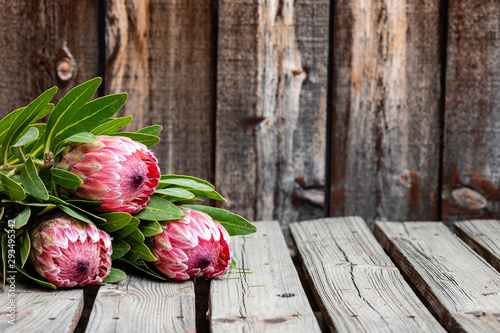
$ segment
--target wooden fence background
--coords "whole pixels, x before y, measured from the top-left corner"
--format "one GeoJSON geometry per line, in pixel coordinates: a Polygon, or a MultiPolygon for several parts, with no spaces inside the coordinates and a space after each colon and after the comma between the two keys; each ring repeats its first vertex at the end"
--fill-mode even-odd
{"type": "Polygon", "coordinates": [[[470,218],[500,218],[500,1],[492,0],[81,0],[0,0],[0,116],[25,104],[54,84],[61,88],[58,98],[72,87],[98,75],[105,79],[100,94],[128,91],[130,97],[122,113],[135,115],[131,130],[156,123],[163,125],[162,142],[154,148],[163,173],[187,174],[210,180],[230,202],[222,205],[252,220],[279,219],[284,227],[290,222],[323,216],[360,215],[370,224],[375,220],[454,220],[470,218]]]}

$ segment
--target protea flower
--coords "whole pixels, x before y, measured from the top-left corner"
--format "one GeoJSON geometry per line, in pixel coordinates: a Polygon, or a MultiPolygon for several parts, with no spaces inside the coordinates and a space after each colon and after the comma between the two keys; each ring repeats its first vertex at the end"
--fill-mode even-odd
{"type": "Polygon", "coordinates": [[[30,259],[40,276],[57,286],[64,287],[71,287],[102,283],[103,279],[109,274],[111,267],[111,257],[112,249],[110,236],[105,232],[99,229],[93,224],[81,222],[65,216],[57,216],[42,222],[31,231],[31,244],[30,259]]]}
{"type": "Polygon", "coordinates": [[[79,176],[84,182],[73,195],[80,199],[103,202],[97,210],[104,212],[125,212],[133,214],[138,212],[146,206],[149,200],[149,195],[154,192],[160,178],[160,171],[155,157],[145,146],[126,137],[114,136],[97,136],[97,144],[87,143],[71,145],[62,154],[62,160],[57,164],[55,168],[65,169],[79,176]]]}
{"type": "Polygon", "coordinates": [[[216,277],[229,271],[232,254],[228,233],[221,225],[206,214],[186,207],[179,207],[186,215],[182,219],[161,222],[163,232],[152,237],[150,249],[158,260],[155,264],[158,270],[166,276],[175,280],[186,280],[192,277],[216,277]]]}

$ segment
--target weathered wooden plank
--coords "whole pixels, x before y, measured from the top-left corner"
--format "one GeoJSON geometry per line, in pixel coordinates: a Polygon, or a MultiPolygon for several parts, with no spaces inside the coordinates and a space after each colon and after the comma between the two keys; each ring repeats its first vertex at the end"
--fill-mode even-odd
{"type": "Polygon", "coordinates": [[[443,165],[443,189],[442,220],[447,221],[500,218],[500,159],[500,145],[494,144],[500,140],[500,132],[497,125],[500,121],[500,114],[498,110],[500,106],[500,2],[493,0],[448,1],[448,39],[446,77],[445,123],[443,165]]]}
{"type": "Polygon", "coordinates": [[[328,52],[329,0],[285,0],[281,1],[223,0],[218,2],[219,15],[218,36],[216,139],[216,186],[230,202],[222,206],[253,220],[278,219],[288,235],[288,221],[322,216],[325,159],[327,74],[328,52]]]}
{"type": "Polygon", "coordinates": [[[82,288],[66,289],[62,288],[55,291],[45,289],[31,281],[23,278],[17,273],[14,285],[7,285],[5,291],[0,294],[0,331],[3,332],[73,332],[77,324],[83,309],[84,303],[84,292],[82,288]],[[10,317],[11,313],[11,309],[15,309],[15,318],[10,317]],[[8,322],[12,319],[15,326],[8,322]]]}
{"type": "Polygon", "coordinates": [[[494,267],[500,272],[500,221],[496,220],[475,220],[473,221],[464,221],[455,223],[455,231],[457,235],[484,258],[494,267]]]}
{"type": "Polygon", "coordinates": [[[98,0],[82,1],[63,0],[59,1],[32,1],[22,0],[13,2],[0,0],[0,21],[2,25],[0,32],[0,71],[2,75],[0,82],[0,118],[11,111],[27,104],[45,90],[57,84],[60,89],[54,100],[55,102],[72,87],[89,79],[98,76],[98,0]]]}
{"type": "Polygon", "coordinates": [[[238,268],[232,271],[230,275],[216,278],[211,281],[209,318],[212,332],[321,332],[315,317],[300,282],[278,222],[257,222],[258,233],[248,236],[231,237],[231,243],[238,268]]]}
{"type": "Polygon", "coordinates": [[[343,0],[334,2],[332,106],[332,125],[330,203],[330,216],[360,215],[371,225],[375,219],[415,220],[419,219],[434,220],[438,218],[438,200],[440,97],[440,0],[382,0],[343,0]]]}
{"type": "Polygon", "coordinates": [[[190,175],[213,181],[213,156],[215,93],[215,62],[216,32],[215,9],[211,0],[150,0],[146,1],[134,0],[106,0],[106,92],[111,93],[125,91],[129,93],[129,98],[121,115],[134,115],[134,121],[126,130],[134,130],[153,124],[161,124],[164,128],[160,136],[162,140],[154,149],[163,173],[177,173],[190,175]]]}
{"type": "Polygon", "coordinates": [[[332,332],[445,332],[442,328],[413,292],[398,270],[377,242],[363,220],[357,217],[321,219],[290,224],[293,237],[296,242],[307,276],[332,332]]]}
{"type": "Polygon", "coordinates": [[[194,285],[192,281],[180,282],[165,282],[151,279],[143,275],[139,276],[133,273],[129,277],[115,285],[108,284],[100,288],[92,310],[86,332],[196,332],[194,285]]]}
{"type": "Polygon", "coordinates": [[[481,332],[500,332],[500,274],[475,252],[468,247],[442,223],[422,222],[407,222],[403,223],[377,222],[375,226],[375,234],[386,250],[425,299],[442,324],[452,331],[481,332]]]}

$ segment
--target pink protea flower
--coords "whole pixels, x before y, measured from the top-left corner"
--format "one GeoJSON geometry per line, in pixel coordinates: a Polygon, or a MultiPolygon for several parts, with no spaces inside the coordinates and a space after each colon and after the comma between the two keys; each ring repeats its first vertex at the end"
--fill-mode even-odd
{"type": "Polygon", "coordinates": [[[178,207],[187,215],[180,219],[161,222],[163,232],[152,237],[150,248],[151,252],[159,259],[155,264],[158,270],[166,276],[175,280],[186,280],[192,277],[215,277],[224,274],[229,271],[232,255],[228,232],[217,222],[206,214],[186,207],[178,207]]]}
{"type": "Polygon", "coordinates": [[[105,232],[98,229],[95,225],[78,221],[67,217],[59,216],[44,221],[31,231],[31,244],[30,259],[39,275],[55,285],[62,287],[71,287],[102,283],[103,279],[110,273],[112,248],[110,236],[105,232]]]}
{"type": "Polygon", "coordinates": [[[63,153],[61,161],[57,164],[55,168],[65,169],[79,176],[84,182],[73,195],[80,199],[96,201],[102,201],[102,205],[97,210],[104,212],[125,212],[133,214],[138,212],[146,206],[149,200],[149,195],[154,192],[160,178],[160,172],[156,159],[146,146],[127,137],[113,136],[97,136],[98,144],[89,143],[70,145],[68,151],[63,153]]]}

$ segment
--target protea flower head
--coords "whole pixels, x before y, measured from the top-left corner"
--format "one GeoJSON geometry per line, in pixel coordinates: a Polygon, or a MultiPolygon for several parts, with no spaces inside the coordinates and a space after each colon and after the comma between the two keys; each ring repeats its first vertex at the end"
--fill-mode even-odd
{"type": "Polygon", "coordinates": [[[72,145],[62,153],[62,157],[56,168],[65,169],[79,176],[84,182],[73,195],[80,199],[103,202],[97,210],[104,212],[125,212],[133,214],[138,212],[146,206],[149,200],[149,195],[154,192],[160,178],[160,172],[156,159],[146,146],[127,137],[113,136],[97,136],[98,144],[87,143],[72,145]]]}
{"type": "Polygon", "coordinates": [[[232,255],[228,232],[207,214],[185,207],[179,207],[187,215],[180,219],[161,222],[163,232],[152,237],[150,249],[158,260],[155,264],[158,270],[169,278],[176,280],[186,280],[192,277],[216,277],[229,271],[232,255]]]}
{"type": "Polygon", "coordinates": [[[111,267],[111,257],[112,249],[110,236],[105,232],[99,229],[93,224],[81,222],[65,216],[57,216],[43,221],[31,230],[31,242],[30,259],[39,275],[55,285],[62,287],[71,287],[102,283],[103,279],[109,274],[111,267]]]}

